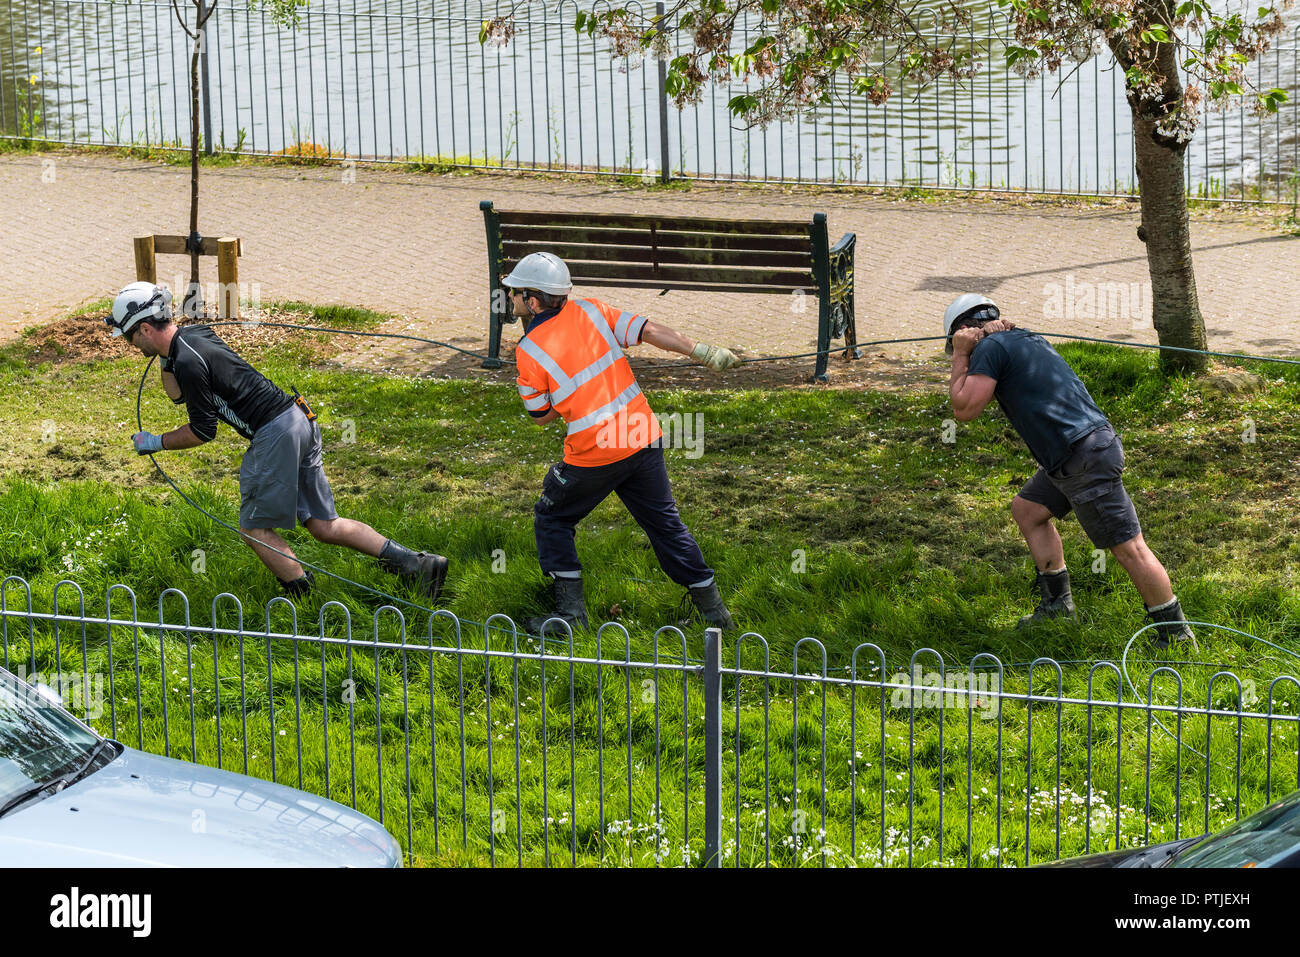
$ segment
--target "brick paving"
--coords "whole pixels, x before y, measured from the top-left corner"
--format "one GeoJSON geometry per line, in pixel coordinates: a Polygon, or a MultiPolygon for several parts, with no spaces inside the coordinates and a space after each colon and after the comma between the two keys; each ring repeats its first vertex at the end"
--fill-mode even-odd
{"type": "MultiPolygon", "coordinates": [[[[347,184],[338,168],[260,165],[202,170],[200,229],[205,236],[238,235],[245,241],[240,281],[257,284],[261,298],[359,305],[404,315],[401,327],[478,350],[486,346],[487,264],[479,199],[493,199],[499,207],[804,219],[827,211],[833,240],[847,230],[858,233],[857,288],[860,339],[934,335],[943,308],[958,291],[983,291],[999,302],[1005,315],[1035,329],[1154,342],[1144,249],[1135,233],[1139,213],[1135,202],[1066,205],[1010,199],[902,200],[860,191],[694,185],[688,190],[652,190],[581,180],[484,174],[431,175],[362,167],[347,184]],[[1101,315],[1079,315],[1063,302],[1092,290],[1101,315]]],[[[185,233],[188,216],[188,169],[96,154],[0,155],[0,340],[107,294],[133,278],[132,237],[138,233],[185,233]]],[[[1212,349],[1300,354],[1300,240],[1280,234],[1264,211],[1194,217],[1193,234],[1198,285],[1212,349]]],[[[691,336],[743,348],[748,355],[803,352],[815,347],[815,307],[796,315],[782,297],[597,289],[592,294],[673,324],[691,336]]],[[[398,349],[429,368],[439,361],[424,351],[386,345],[358,350],[371,363],[398,349]]],[[[187,268],[183,257],[161,257],[158,278],[172,281],[187,268]]],[[[215,256],[206,265],[215,281],[215,256]]]]}

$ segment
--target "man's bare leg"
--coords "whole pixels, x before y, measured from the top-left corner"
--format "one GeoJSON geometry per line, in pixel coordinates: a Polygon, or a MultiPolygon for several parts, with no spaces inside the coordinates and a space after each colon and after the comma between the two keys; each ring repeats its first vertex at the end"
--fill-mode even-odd
{"type": "Polygon", "coordinates": [[[442,556],[413,551],[381,535],[366,523],[344,518],[327,520],[314,518],[304,521],[304,526],[312,536],[323,543],[345,546],[379,559],[381,566],[387,571],[414,585],[430,598],[437,598],[447,573],[448,561],[442,556]]]}
{"type": "Polygon", "coordinates": [[[379,556],[387,539],[365,523],[340,517],[331,520],[309,519],[303,523],[308,532],[317,540],[323,543],[348,547],[373,557],[379,556]]]}
{"type": "Polygon", "coordinates": [[[1140,532],[1136,537],[1112,548],[1111,552],[1129,575],[1142,598],[1147,608],[1156,608],[1172,601],[1174,597],[1167,572],[1145,542],[1140,532]]]}
{"type": "Polygon", "coordinates": [[[1042,505],[1017,496],[1012,501],[1012,514],[1028,546],[1038,571],[1043,573],[1058,571],[1066,567],[1061,539],[1052,521],[1052,512],[1042,505]]]}
{"type": "Polygon", "coordinates": [[[304,576],[303,566],[295,559],[293,550],[274,529],[256,529],[242,528],[245,543],[249,545],[257,556],[279,581],[286,582],[296,581],[304,576]],[[275,549],[284,554],[278,554],[270,549],[275,549]]]}

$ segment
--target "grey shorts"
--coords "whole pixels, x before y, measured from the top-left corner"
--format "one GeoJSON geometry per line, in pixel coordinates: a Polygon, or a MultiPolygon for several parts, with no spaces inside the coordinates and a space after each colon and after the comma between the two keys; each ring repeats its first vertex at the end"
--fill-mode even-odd
{"type": "Polygon", "coordinates": [[[331,490],[323,469],[321,439],[318,424],[309,421],[295,404],[258,430],[243,457],[240,470],[240,526],[247,529],[295,528],[298,522],[311,518],[331,520],[337,517],[331,490]]]}
{"type": "Polygon", "coordinates": [[[1071,448],[1071,454],[1061,465],[1049,472],[1040,468],[1018,493],[1020,497],[1048,508],[1055,518],[1061,518],[1073,510],[1089,538],[1097,548],[1110,549],[1137,536],[1141,530],[1134,506],[1120,479],[1125,463],[1122,445],[1112,428],[1103,427],[1079,439],[1071,448]]]}

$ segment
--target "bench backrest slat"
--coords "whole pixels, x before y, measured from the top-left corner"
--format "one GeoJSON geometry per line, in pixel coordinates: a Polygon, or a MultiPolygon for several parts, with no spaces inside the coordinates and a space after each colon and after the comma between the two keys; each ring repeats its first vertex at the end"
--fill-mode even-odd
{"type": "Polygon", "coordinates": [[[548,251],[565,260],[571,270],[581,271],[585,262],[618,262],[632,264],[662,264],[725,267],[784,268],[802,270],[811,276],[809,251],[723,250],[703,248],[654,248],[646,246],[591,245],[554,242],[529,242],[507,241],[502,244],[503,260],[512,263],[534,252],[548,251]]]}
{"type": "Polygon", "coordinates": [[[806,256],[810,254],[810,242],[806,226],[802,235],[794,236],[767,234],[729,234],[671,230],[632,229],[628,228],[525,225],[503,225],[500,230],[502,241],[542,244],[554,243],[675,248],[757,250],[800,252],[806,256]]]}
{"type": "Polygon", "coordinates": [[[511,211],[497,210],[501,225],[527,225],[623,228],[739,234],[753,233],[767,235],[808,236],[808,222],[765,220],[735,220],[700,217],[674,217],[627,214],[603,214],[511,211]]]}
{"type": "MultiPolygon", "coordinates": [[[[622,262],[567,262],[573,282],[578,285],[595,280],[606,280],[600,285],[623,285],[616,280],[634,280],[662,288],[691,284],[704,285],[721,283],[735,285],[749,284],[774,288],[754,291],[789,291],[795,289],[815,290],[815,284],[810,271],[773,268],[745,268],[706,266],[641,264],[622,262]]],[[[503,270],[507,272],[513,268],[515,262],[503,260],[503,270]]]]}

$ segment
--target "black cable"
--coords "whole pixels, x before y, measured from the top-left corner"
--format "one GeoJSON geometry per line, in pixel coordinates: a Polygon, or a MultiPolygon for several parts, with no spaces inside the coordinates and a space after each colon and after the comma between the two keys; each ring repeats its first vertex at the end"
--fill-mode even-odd
{"type": "MultiPolygon", "coordinates": [[[[391,333],[309,326],[297,324],[256,320],[243,321],[237,320],[224,320],[214,322],[202,323],[210,327],[236,325],[249,329],[263,326],[268,327],[367,337],[402,339],[421,342],[453,350],[471,357],[486,360],[487,356],[443,342],[409,334],[391,333]]],[[[501,360],[508,363],[513,360],[501,360]]]]}
{"type": "MultiPolygon", "coordinates": [[[[156,460],[154,453],[146,453],[160,477],[190,506],[216,523],[246,540],[285,558],[298,562],[302,566],[378,597],[402,604],[437,617],[437,611],[420,604],[382,591],[330,571],[319,565],[308,562],[298,556],[288,554],[248,535],[241,529],[223,520],[210,512],[181,490],[156,460]]],[[[151,356],[141,377],[137,395],[137,423],[139,431],[144,431],[142,421],[142,403],[143,389],[155,358],[151,356]]],[[[566,638],[533,635],[525,630],[518,629],[517,633],[543,642],[567,647],[566,638]]],[[[487,642],[487,625],[455,614],[456,621],[467,623],[483,630],[487,642]]],[[[703,664],[701,660],[686,658],[683,663],[703,664]]],[[[665,660],[672,660],[672,656],[660,656],[665,660]]]]}
{"type": "MultiPolygon", "coordinates": [[[[488,356],[441,341],[409,334],[342,329],[257,320],[223,320],[204,324],[212,327],[237,325],[251,330],[260,326],[364,337],[399,339],[424,343],[451,350],[470,357],[487,361],[488,356]]],[[[1287,358],[1205,350],[1161,344],[1145,343],[1061,333],[1042,332],[1037,334],[1047,337],[1133,348],[1152,349],[1203,355],[1213,357],[1294,365],[1300,365],[1300,360],[1287,358]]],[[[947,340],[945,335],[873,340],[822,350],[788,355],[740,358],[739,365],[817,357],[854,348],[947,340]]],[[[667,362],[657,362],[648,368],[656,369],[695,366],[695,360],[674,360],[667,362]]],[[[504,364],[516,364],[512,358],[498,358],[504,364]]]]}
{"type": "MultiPolygon", "coordinates": [[[[329,577],[384,599],[406,605],[432,615],[438,614],[433,609],[357,582],[293,555],[289,555],[248,535],[241,529],[228,523],[209,512],[182,491],[159,464],[152,453],[147,453],[158,474],[186,503],[218,524],[255,544],[329,577]]],[[[408,334],[329,328],[281,322],[222,320],[205,324],[211,327],[237,325],[247,328],[267,327],[365,337],[398,339],[421,342],[448,349],[474,358],[487,360],[486,356],[445,342],[408,334]]],[[[1227,353],[1156,344],[1138,343],[1060,333],[1040,333],[1050,337],[1113,345],[1174,351],[1226,358],[1261,361],[1300,365],[1300,360],[1235,353],[1227,353]]],[[[923,336],[865,341],[844,348],[859,348],[872,346],[946,340],[947,336],[923,336]]],[[[742,359],[741,364],[797,359],[826,355],[837,349],[781,356],[742,359]]],[[[141,408],[144,384],[155,357],[151,357],[141,378],[137,396],[137,427],[143,432],[141,408]]],[[[656,364],[654,368],[696,365],[692,360],[656,364]]],[[[459,620],[485,629],[485,624],[457,616],[459,620]]],[[[542,641],[557,641],[542,635],[542,641]]],[[[514,360],[502,359],[503,364],[514,360]]]]}

